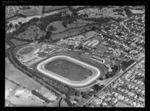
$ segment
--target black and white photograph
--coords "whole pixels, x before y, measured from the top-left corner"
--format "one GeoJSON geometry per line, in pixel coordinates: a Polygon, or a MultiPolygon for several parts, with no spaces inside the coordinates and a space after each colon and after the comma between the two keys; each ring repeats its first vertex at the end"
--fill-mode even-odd
{"type": "Polygon", "coordinates": [[[114,108],[145,108],[145,5],[76,5],[6,5],[5,8],[5,81],[5,102],[4,100],[5,107],[71,107],[114,108]]]}

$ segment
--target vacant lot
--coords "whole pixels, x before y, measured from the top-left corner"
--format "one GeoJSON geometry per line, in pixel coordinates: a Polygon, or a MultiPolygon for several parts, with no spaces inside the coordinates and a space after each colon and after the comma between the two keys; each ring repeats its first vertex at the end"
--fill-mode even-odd
{"type": "Polygon", "coordinates": [[[10,80],[11,80],[20,85],[27,88],[28,90],[39,89],[41,88],[41,85],[32,79],[27,76],[22,72],[15,68],[14,67],[12,64],[10,64],[8,59],[6,59],[5,62],[6,62],[5,67],[5,77],[9,79],[10,80]]]}

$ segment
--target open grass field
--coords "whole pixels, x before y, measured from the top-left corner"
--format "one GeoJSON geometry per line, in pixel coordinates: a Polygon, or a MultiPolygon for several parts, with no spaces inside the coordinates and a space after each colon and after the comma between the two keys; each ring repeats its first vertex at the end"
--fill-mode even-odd
{"type": "Polygon", "coordinates": [[[74,63],[70,61],[63,59],[59,58],[61,59],[56,59],[52,61],[47,63],[46,65],[45,63],[45,69],[53,72],[57,74],[59,74],[59,75],[74,81],[81,81],[86,79],[90,76],[92,75],[92,71],[88,69],[83,67],[80,65],[74,63]]]}
{"type": "Polygon", "coordinates": [[[54,56],[38,64],[37,67],[38,71],[46,75],[62,82],[68,85],[75,86],[84,86],[92,82],[97,78],[99,77],[100,73],[101,73],[99,69],[91,65],[76,59],[65,55],[56,55],[58,56],[54,56]]]}
{"type": "Polygon", "coordinates": [[[31,78],[26,75],[22,72],[14,67],[9,61],[7,58],[5,61],[6,62],[5,67],[6,67],[5,70],[5,78],[8,78],[9,80],[16,81],[14,82],[22,86],[23,87],[24,87],[29,90],[34,90],[39,89],[40,90],[41,89],[41,85],[31,78]]]}
{"type": "Polygon", "coordinates": [[[83,57],[81,57],[81,55],[74,51],[69,50],[67,51],[56,52],[52,54],[47,56],[48,57],[30,66],[32,69],[45,75],[48,77],[52,78],[68,85],[76,87],[80,87],[89,85],[95,82],[96,78],[104,76],[107,71],[107,68],[101,64],[91,60],[91,59],[83,57]],[[61,56],[59,55],[67,56],[71,58],[75,59],[75,60],[64,58],[63,59],[63,60],[57,56],[61,56]],[[84,64],[88,64],[90,66],[88,66],[84,64]],[[53,58],[55,58],[56,56],[56,59],[53,58]],[[92,70],[92,75],[91,73],[92,70]],[[97,73],[99,72],[100,74],[97,73]],[[62,66],[63,64],[63,68],[62,66]],[[66,82],[67,80],[67,84],[66,82]],[[82,63],[79,63],[80,62],[82,63]],[[57,65],[54,65],[55,64],[57,65]],[[69,65],[70,64],[72,65],[69,65]],[[93,68],[90,68],[91,67],[93,68]],[[100,71],[97,71],[98,70],[100,71]]]}

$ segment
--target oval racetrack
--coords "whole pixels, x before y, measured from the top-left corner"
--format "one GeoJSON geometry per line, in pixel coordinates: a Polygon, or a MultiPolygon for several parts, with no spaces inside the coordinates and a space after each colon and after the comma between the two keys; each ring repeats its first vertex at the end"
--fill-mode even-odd
{"type": "Polygon", "coordinates": [[[37,69],[42,73],[55,79],[68,85],[75,86],[83,86],[87,85],[92,82],[98,77],[99,77],[100,73],[99,69],[93,66],[86,63],[73,58],[68,56],[62,55],[58,55],[60,56],[55,56],[48,59],[38,64],[37,69]]]}

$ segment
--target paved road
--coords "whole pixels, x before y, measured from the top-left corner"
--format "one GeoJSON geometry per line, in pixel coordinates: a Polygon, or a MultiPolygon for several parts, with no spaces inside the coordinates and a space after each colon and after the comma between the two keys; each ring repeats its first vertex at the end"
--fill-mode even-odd
{"type": "MultiPolygon", "coordinates": [[[[106,84],[105,87],[100,90],[96,95],[98,95],[108,86],[114,81],[121,77],[122,76],[128,71],[141,61],[142,61],[144,57],[137,62],[135,62],[124,71],[123,73],[119,74],[113,79],[106,84]]],[[[90,98],[87,102],[85,102],[82,106],[92,101],[93,99],[94,101],[94,97],[90,98]]]]}
{"type": "MultiPolygon", "coordinates": [[[[11,54],[8,56],[9,61],[11,59],[11,61],[10,61],[18,69],[25,73],[24,74],[26,74],[28,76],[28,74],[30,74],[31,73],[24,69],[20,66],[13,59],[11,55],[12,53],[11,52],[13,50],[14,46],[8,39],[6,35],[6,41],[10,45],[10,48],[7,50],[7,53],[11,54]],[[27,73],[29,73],[27,74],[27,73]]],[[[45,86],[47,86],[49,89],[51,89],[52,91],[56,92],[58,95],[60,95],[60,96],[64,97],[64,95],[61,94],[61,93],[49,85],[49,84],[47,84],[44,82],[42,80],[34,76],[34,77],[31,78],[34,79],[37,82],[45,86]]]]}

